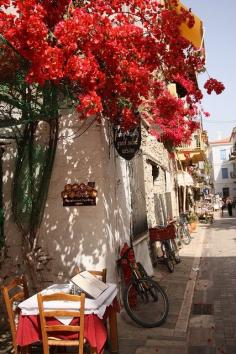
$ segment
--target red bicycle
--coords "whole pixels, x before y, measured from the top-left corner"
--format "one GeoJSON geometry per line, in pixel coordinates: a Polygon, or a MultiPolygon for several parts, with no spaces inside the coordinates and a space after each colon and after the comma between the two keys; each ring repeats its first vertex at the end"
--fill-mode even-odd
{"type": "Polygon", "coordinates": [[[167,226],[162,226],[160,225],[157,227],[149,229],[150,245],[152,255],[153,265],[155,266],[159,263],[165,263],[169,271],[172,272],[174,271],[174,264],[180,263],[180,258],[178,249],[176,241],[177,232],[176,225],[175,226],[176,221],[170,221],[167,226]],[[161,257],[154,253],[154,247],[156,241],[160,241],[162,254],[161,257]]]}
{"type": "Polygon", "coordinates": [[[124,290],[122,295],[124,307],[129,317],[139,325],[146,328],[157,327],[164,323],[167,317],[169,309],[169,303],[167,295],[163,288],[157,282],[150,278],[141,263],[136,262],[132,246],[130,247],[126,247],[126,249],[118,260],[117,263],[124,273],[128,273],[124,280],[126,280],[124,290]]]}

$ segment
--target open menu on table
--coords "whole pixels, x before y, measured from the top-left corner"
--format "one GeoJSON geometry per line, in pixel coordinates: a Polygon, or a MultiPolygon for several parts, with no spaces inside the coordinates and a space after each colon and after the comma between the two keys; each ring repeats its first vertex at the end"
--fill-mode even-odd
{"type": "Polygon", "coordinates": [[[87,271],[83,271],[74,276],[71,280],[72,283],[76,286],[83,292],[94,299],[98,298],[108,287],[108,285],[103,282],[89,272],[87,271]]]}

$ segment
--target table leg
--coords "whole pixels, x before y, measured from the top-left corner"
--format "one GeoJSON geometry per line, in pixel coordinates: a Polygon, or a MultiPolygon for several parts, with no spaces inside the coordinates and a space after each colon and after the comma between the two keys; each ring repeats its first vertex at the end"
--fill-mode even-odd
{"type": "Polygon", "coordinates": [[[21,348],[19,353],[22,354],[31,354],[31,347],[29,346],[25,346],[21,348]]]}
{"type": "Polygon", "coordinates": [[[110,352],[114,354],[117,354],[118,352],[118,339],[117,322],[117,315],[116,310],[112,308],[110,312],[108,317],[109,319],[110,338],[110,352]]]}

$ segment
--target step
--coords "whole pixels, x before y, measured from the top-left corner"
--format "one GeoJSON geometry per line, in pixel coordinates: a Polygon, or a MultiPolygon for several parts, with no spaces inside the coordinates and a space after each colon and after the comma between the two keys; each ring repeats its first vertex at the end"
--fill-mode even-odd
{"type": "Polygon", "coordinates": [[[187,354],[187,345],[186,341],[170,338],[168,339],[147,339],[144,346],[140,346],[136,351],[135,354],[146,354],[144,353],[153,354],[183,354],[187,354]]]}
{"type": "Polygon", "coordinates": [[[172,347],[166,347],[166,348],[155,346],[156,347],[152,347],[142,346],[144,347],[139,347],[135,352],[135,354],[187,354],[187,350],[186,348],[172,347]]]}
{"type": "Polygon", "coordinates": [[[147,339],[145,343],[145,346],[150,347],[169,347],[184,348],[187,346],[185,341],[180,340],[164,339],[166,340],[152,339],[147,339]]]}

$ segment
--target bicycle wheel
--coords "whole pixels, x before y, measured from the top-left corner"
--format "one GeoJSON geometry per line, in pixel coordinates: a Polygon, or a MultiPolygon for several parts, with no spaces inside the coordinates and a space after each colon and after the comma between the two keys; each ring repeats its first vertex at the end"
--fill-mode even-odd
{"type": "Polygon", "coordinates": [[[179,237],[185,245],[188,245],[190,243],[191,239],[191,237],[189,231],[186,226],[181,226],[183,225],[179,226],[178,231],[179,237]]]}
{"type": "Polygon", "coordinates": [[[182,248],[183,247],[183,243],[182,238],[179,231],[179,227],[178,230],[176,234],[176,240],[178,248],[182,248]]]}
{"type": "Polygon", "coordinates": [[[165,259],[165,262],[170,273],[173,273],[174,271],[174,264],[173,260],[168,257],[165,259]]]}
{"type": "Polygon", "coordinates": [[[141,276],[143,278],[149,277],[145,269],[141,263],[139,262],[137,262],[137,266],[141,276]]]}
{"type": "Polygon", "coordinates": [[[142,278],[138,279],[133,279],[128,285],[123,294],[123,298],[124,306],[127,312],[131,319],[141,326],[147,328],[157,327],[164,323],[168,314],[169,308],[169,303],[167,295],[158,283],[149,278],[142,278]]]}
{"type": "Polygon", "coordinates": [[[174,255],[174,259],[176,264],[179,264],[181,261],[181,259],[179,255],[179,252],[176,252],[174,255]]]}
{"type": "Polygon", "coordinates": [[[170,240],[164,240],[161,245],[162,251],[164,255],[164,260],[167,267],[170,273],[172,273],[174,270],[174,258],[173,256],[174,254],[171,248],[170,240]]]}
{"type": "Polygon", "coordinates": [[[169,240],[171,252],[172,252],[172,260],[174,260],[176,264],[179,264],[181,261],[179,254],[179,250],[177,244],[176,239],[172,239],[170,240],[169,240]]]}

